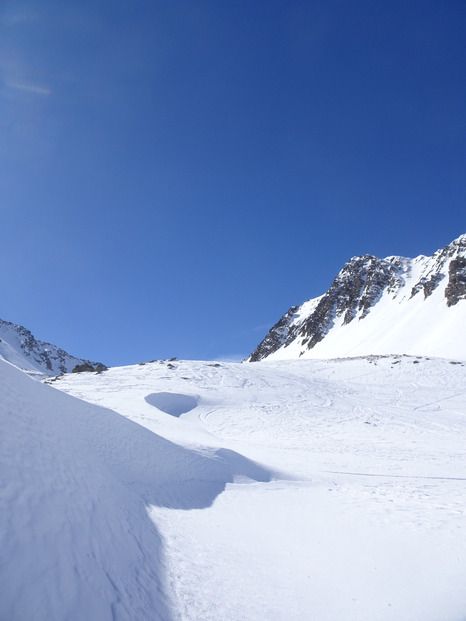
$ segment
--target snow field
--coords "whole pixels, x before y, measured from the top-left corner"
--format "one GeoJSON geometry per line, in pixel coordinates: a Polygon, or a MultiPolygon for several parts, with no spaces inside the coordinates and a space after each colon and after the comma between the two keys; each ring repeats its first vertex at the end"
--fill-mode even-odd
{"type": "MultiPolygon", "coordinates": [[[[100,375],[67,376],[54,384],[61,389],[122,414],[186,451],[175,469],[175,479],[186,479],[173,487],[166,468],[166,485],[158,485],[154,502],[145,495],[146,510],[163,541],[163,589],[169,603],[170,619],[191,620],[351,620],[462,621],[466,616],[466,470],[464,439],[466,420],[466,376],[464,362],[403,356],[375,356],[358,359],[265,362],[245,365],[179,361],[170,366],[163,362],[112,369],[100,375]],[[202,469],[195,470],[184,457],[193,453],[216,460],[222,459],[230,464],[230,474],[206,486],[202,469]],[[162,410],[154,403],[153,394],[163,394],[162,410]],[[185,411],[173,415],[165,412],[182,404],[185,411]]],[[[158,477],[155,467],[146,478],[158,477]]]]}

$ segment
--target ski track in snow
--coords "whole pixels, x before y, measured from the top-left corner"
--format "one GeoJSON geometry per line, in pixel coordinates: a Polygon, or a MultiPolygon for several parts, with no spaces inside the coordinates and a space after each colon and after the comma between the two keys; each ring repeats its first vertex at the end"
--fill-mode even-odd
{"type": "Polygon", "coordinates": [[[466,617],[466,365],[454,361],[404,356],[373,356],[368,358],[266,362],[243,365],[187,361],[159,362],[66,376],[52,383],[59,392],[26,377],[10,365],[4,365],[3,419],[7,484],[2,493],[2,549],[7,563],[2,563],[0,617],[8,619],[155,619],[189,621],[286,621],[464,621],[466,617]]]}

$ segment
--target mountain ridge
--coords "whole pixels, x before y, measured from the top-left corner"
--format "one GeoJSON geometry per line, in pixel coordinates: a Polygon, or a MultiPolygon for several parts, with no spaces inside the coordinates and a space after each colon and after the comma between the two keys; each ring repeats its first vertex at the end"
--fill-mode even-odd
{"type": "Polygon", "coordinates": [[[466,326],[466,233],[430,256],[420,255],[414,259],[393,255],[382,259],[368,254],[351,258],[337,275],[326,293],[299,306],[292,306],[271,329],[247,360],[251,362],[262,360],[271,356],[275,359],[306,357],[338,357],[350,355],[405,353],[430,355],[466,357],[466,343],[460,344],[453,334],[466,326]],[[418,334],[416,339],[410,338],[410,330],[419,333],[420,325],[415,325],[420,317],[424,323],[424,334],[418,334]],[[390,349],[390,337],[381,340],[376,333],[388,333],[393,332],[390,349]],[[434,320],[442,325],[436,325],[434,343],[430,344],[434,320]],[[406,323],[402,331],[393,327],[396,322],[406,323]],[[426,305],[424,309],[419,308],[421,299],[426,305]],[[382,306],[387,307],[385,313],[381,313],[382,306]],[[377,327],[376,314],[380,315],[377,327]],[[445,344],[440,343],[443,334],[445,344]]]}
{"type": "Polygon", "coordinates": [[[61,373],[71,372],[77,365],[87,365],[93,368],[101,364],[70,355],[64,350],[50,343],[36,339],[30,331],[22,326],[5,320],[0,319],[0,357],[17,367],[28,372],[44,373],[48,375],[57,375],[61,373]]]}

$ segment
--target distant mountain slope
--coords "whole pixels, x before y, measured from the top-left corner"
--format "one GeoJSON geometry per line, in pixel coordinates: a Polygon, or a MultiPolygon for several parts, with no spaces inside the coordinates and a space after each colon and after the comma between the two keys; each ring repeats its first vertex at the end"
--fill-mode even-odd
{"type": "Polygon", "coordinates": [[[29,330],[19,325],[0,319],[0,357],[20,368],[29,371],[36,371],[54,375],[67,372],[71,372],[76,365],[86,364],[96,367],[95,363],[72,356],[62,349],[51,344],[36,339],[29,330]]]}
{"type": "Polygon", "coordinates": [[[269,332],[248,360],[257,361],[265,358],[282,359],[303,357],[310,358],[324,358],[393,353],[466,358],[466,235],[462,235],[444,248],[427,257],[422,255],[414,259],[392,256],[382,259],[369,255],[354,257],[346,263],[326,293],[299,306],[293,306],[269,332]]]}

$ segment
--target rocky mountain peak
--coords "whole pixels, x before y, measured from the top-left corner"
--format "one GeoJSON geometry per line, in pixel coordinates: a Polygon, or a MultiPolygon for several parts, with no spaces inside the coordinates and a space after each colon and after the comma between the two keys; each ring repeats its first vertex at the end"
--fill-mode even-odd
{"type": "MultiPolygon", "coordinates": [[[[285,352],[287,348],[294,352],[293,358],[307,354],[318,346],[323,352],[325,348],[319,345],[331,335],[337,352],[336,333],[343,335],[352,334],[353,348],[358,349],[356,334],[360,334],[360,338],[366,340],[364,325],[372,330],[373,321],[366,322],[376,308],[381,316],[382,302],[386,316],[385,323],[379,329],[387,332],[389,316],[400,316],[400,307],[415,321],[413,302],[418,304],[420,300],[429,301],[435,295],[437,314],[439,304],[447,309],[466,299],[466,235],[462,235],[430,257],[422,255],[412,259],[395,255],[382,259],[369,254],[353,257],[345,264],[325,294],[300,306],[293,306],[272,328],[250,357],[249,361],[261,360],[280,351],[285,352]],[[363,327],[349,328],[355,321],[363,327]],[[393,308],[393,313],[388,313],[387,308],[393,308]]],[[[403,343],[396,343],[396,349],[403,347],[403,343]]],[[[462,304],[462,312],[466,311],[466,305],[462,304]]],[[[375,341],[382,339],[374,335],[375,341]]],[[[381,353],[374,350],[367,353],[381,353]]]]}

